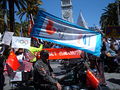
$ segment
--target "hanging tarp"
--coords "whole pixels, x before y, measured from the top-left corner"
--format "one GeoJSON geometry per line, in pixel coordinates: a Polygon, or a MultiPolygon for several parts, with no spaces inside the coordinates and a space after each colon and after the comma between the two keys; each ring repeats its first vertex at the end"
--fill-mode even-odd
{"type": "Polygon", "coordinates": [[[97,32],[87,29],[84,28],[76,25],[64,20],[52,15],[48,13],[43,11],[39,11],[37,18],[36,17],[35,23],[32,30],[31,35],[31,36],[41,39],[51,42],[59,44],[73,48],[79,49],[92,54],[98,56],[100,55],[101,43],[101,34],[97,32]]]}

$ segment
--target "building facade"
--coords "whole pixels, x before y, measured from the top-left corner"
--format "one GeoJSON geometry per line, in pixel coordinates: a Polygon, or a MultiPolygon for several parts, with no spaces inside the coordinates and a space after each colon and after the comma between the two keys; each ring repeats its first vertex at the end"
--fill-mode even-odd
{"type": "Polygon", "coordinates": [[[70,0],[61,0],[61,4],[62,12],[62,19],[66,20],[73,23],[73,17],[72,12],[73,14],[72,9],[72,1],[70,0]]]}

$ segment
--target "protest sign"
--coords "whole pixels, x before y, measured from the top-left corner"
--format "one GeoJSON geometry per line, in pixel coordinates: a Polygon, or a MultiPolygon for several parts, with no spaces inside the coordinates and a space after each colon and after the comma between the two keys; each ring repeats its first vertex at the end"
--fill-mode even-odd
{"type": "Polygon", "coordinates": [[[20,48],[29,49],[31,41],[31,38],[21,37],[13,36],[12,39],[12,48],[20,48]]]}
{"type": "Polygon", "coordinates": [[[30,72],[32,68],[33,65],[34,64],[25,60],[23,61],[24,67],[24,71],[30,72]]]}
{"type": "Polygon", "coordinates": [[[18,72],[14,72],[12,73],[10,78],[12,79],[10,80],[11,82],[18,81],[22,81],[22,72],[20,71],[18,72]]]}
{"type": "Polygon", "coordinates": [[[14,32],[5,31],[2,41],[2,43],[6,45],[10,45],[12,38],[12,37],[14,33],[14,32]]]}

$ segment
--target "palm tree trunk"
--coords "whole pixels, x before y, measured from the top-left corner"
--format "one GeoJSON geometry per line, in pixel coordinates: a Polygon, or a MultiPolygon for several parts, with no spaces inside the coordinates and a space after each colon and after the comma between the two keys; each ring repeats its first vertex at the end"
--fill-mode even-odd
{"type": "Polygon", "coordinates": [[[12,32],[16,31],[14,29],[15,24],[14,21],[15,23],[14,16],[14,1],[13,0],[9,0],[9,10],[10,22],[10,31],[12,32]]]}
{"type": "Polygon", "coordinates": [[[8,30],[8,26],[7,19],[7,4],[6,6],[7,2],[8,1],[4,0],[3,3],[3,11],[4,23],[4,31],[8,30]]]}

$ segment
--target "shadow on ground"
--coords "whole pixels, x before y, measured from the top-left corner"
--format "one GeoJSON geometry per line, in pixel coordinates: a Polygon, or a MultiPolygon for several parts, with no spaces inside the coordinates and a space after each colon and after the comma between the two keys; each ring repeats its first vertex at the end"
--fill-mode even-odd
{"type": "Polygon", "coordinates": [[[107,81],[120,85],[120,79],[111,78],[107,80],[107,81]]]}
{"type": "Polygon", "coordinates": [[[25,86],[23,87],[15,88],[9,90],[34,90],[34,87],[29,87],[25,86]]]}

